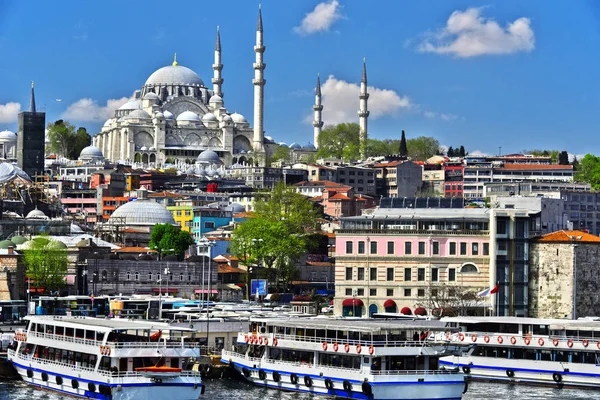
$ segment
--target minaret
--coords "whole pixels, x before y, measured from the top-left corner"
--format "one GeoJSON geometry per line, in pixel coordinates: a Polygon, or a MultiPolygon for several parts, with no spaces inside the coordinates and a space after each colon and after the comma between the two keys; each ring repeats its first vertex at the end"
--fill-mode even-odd
{"type": "Polygon", "coordinates": [[[318,74],[317,81],[315,92],[315,104],[313,105],[314,115],[313,125],[314,129],[314,144],[317,149],[318,147],[318,140],[321,129],[323,127],[322,114],[323,107],[321,103],[321,92],[320,77],[318,74]]]}
{"type": "Polygon", "coordinates": [[[367,91],[367,82],[366,61],[366,57],[364,60],[362,74],[359,99],[360,99],[360,108],[358,112],[359,120],[360,134],[359,138],[360,156],[363,160],[367,158],[366,149],[368,134],[368,122],[367,120],[369,115],[368,106],[368,101],[369,95],[367,91]]]}
{"type": "Polygon", "coordinates": [[[258,21],[256,35],[256,44],[254,48],[256,55],[255,62],[253,65],[255,72],[255,76],[253,80],[254,88],[254,130],[253,147],[255,152],[263,152],[263,141],[264,131],[263,126],[264,104],[264,86],[266,82],[264,78],[264,70],[266,66],[263,62],[263,55],[266,49],[263,43],[263,29],[261,7],[259,5],[258,21]]]}
{"type": "Polygon", "coordinates": [[[220,30],[218,25],[217,28],[216,40],[215,49],[213,69],[214,71],[214,76],[212,80],[213,85],[213,89],[214,95],[219,95],[217,96],[223,97],[222,89],[223,79],[221,76],[221,72],[223,68],[221,61],[221,51],[220,30]]]}
{"type": "Polygon", "coordinates": [[[35,98],[34,89],[34,83],[32,80],[31,85],[31,91],[30,104],[30,108],[29,112],[34,113],[36,112],[35,98]]]}

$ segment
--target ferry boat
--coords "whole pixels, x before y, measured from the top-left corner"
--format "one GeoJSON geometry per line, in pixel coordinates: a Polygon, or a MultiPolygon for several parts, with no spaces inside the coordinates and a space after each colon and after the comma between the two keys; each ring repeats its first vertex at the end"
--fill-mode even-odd
{"type": "Polygon", "coordinates": [[[199,348],[189,341],[193,330],[183,327],[175,327],[165,323],[120,319],[100,319],[88,317],[27,316],[28,327],[15,332],[16,341],[10,346],[7,356],[23,380],[33,386],[79,397],[114,400],[172,398],[179,400],[197,400],[204,390],[199,372],[191,370],[194,360],[200,356],[199,348]]]}
{"type": "Polygon", "coordinates": [[[448,353],[448,344],[427,339],[433,332],[445,329],[438,321],[399,321],[305,318],[281,319],[268,318],[252,320],[250,332],[239,332],[235,345],[222,351],[221,362],[231,364],[245,379],[258,385],[287,390],[334,396],[341,398],[380,400],[387,399],[446,399],[459,400],[466,389],[463,372],[457,369],[438,370],[439,357],[448,353]]]}
{"type": "Polygon", "coordinates": [[[448,367],[460,367],[469,379],[547,385],[562,387],[577,387],[600,388],[600,323],[589,320],[578,320],[546,319],[511,317],[451,317],[442,319],[451,331],[447,332],[446,337],[450,345],[463,345],[462,350],[455,355],[441,358],[440,365],[448,367]],[[458,328],[460,332],[452,333],[458,328]]]}

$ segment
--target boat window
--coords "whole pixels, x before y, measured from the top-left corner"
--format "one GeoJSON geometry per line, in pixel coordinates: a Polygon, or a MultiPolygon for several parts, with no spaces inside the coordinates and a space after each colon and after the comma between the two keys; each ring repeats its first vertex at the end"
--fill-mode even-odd
{"type": "Polygon", "coordinates": [[[360,369],[360,362],[361,360],[359,356],[351,356],[339,354],[331,353],[319,353],[319,361],[320,365],[326,366],[346,368],[353,369],[360,369]]]}
{"type": "Polygon", "coordinates": [[[95,331],[85,330],[86,339],[91,340],[95,340],[95,331]]]}
{"type": "Polygon", "coordinates": [[[552,351],[547,350],[543,350],[541,351],[540,352],[540,360],[545,361],[552,361],[552,351]]]}
{"type": "Polygon", "coordinates": [[[172,357],[170,362],[170,366],[175,368],[179,368],[179,358],[176,357],[172,357]]]}
{"type": "Polygon", "coordinates": [[[597,354],[589,352],[584,352],[583,354],[582,352],[583,361],[584,363],[589,364],[597,364],[598,362],[598,358],[597,354]]]}
{"type": "Polygon", "coordinates": [[[556,351],[555,354],[555,361],[560,362],[568,362],[568,353],[563,351],[556,351]]]}
{"type": "Polygon", "coordinates": [[[55,329],[55,334],[58,335],[64,335],[64,327],[58,326],[56,326],[55,329]]]}
{"type": "Polygon", "coordinates": [[[74,335],[74,329],[72,328],[65,328],[65,336],[73,337],[74,335]]]}
{"type": "Polygon", "coordinates": [[[76,329],[76,337],[79,338],[84,338],[84,330],[82,329],[76,329]]]}
{"type": "Polygon", "coordinates": [[[522,348],[515,348],[511,350],[511,353],[510,358],[517,359],[523,359],[524,357],[524,352],[522,348]]]}
{"type": "MultiPolygon", "coordinates": [[[[110,368],[110,358],[108,357],[102,357],[100,362],[99,369],[105,370],[109,370],[110,368]]],[[[135,361],[135,358],[134,359],[135,361]]]]}
{"type": "Polygon", "coordinates": [[[525,350],[524,353],[524,359],[531,360],[536,360],[536,351],[534,350],[525,350]]]}
{"type": "Polygon", "coordinates": [[[572,352],[571,355],[572,359],[571,362],[574,363],[581,363],[582,361],[582,353],[576,352],[572,352]]]}
{"type": "Polygon", "coordinates": [[[547,325],[533,325],[533,334],[536,335],[545,335],[543,336],[549,335],[549,326],[547,325]]]}

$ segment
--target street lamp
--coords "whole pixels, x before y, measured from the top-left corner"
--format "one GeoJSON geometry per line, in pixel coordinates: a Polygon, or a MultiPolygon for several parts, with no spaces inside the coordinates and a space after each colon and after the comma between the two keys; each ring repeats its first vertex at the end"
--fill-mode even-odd
{"type": "MultiPolygon", "coordinates": [[[[207,348],[209,344],[210,316],[210,308],[208,303],[210,302],[211,284],[212,280],[211,269],[212,254],[211,250],[216,244],[216,242],[204,238],[199,242],[203,247],[207,249],[208,253],[209,262],[208,267],[208,273],[207,306],[207,325],[206,334],[207,348]]],[[[203,256],[203,265],[205,258],[207,256],[203,256]]]]}
{"type": "MultiPolygon", "coordinates": [[[[257,257],[256,264],[256,297],[255,299],[257,303],[259,300],[259,260],[257,257]]],[[[254,238],[253,240],[252,238],[252,242],[256,248],[260,247],[263,241],[262,237],[258,239],[254,238]]]]}

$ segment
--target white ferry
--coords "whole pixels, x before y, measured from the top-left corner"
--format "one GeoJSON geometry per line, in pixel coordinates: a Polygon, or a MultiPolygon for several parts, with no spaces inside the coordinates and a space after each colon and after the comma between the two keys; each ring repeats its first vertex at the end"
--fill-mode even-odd
{"type": "Polygon", "coordinates": [[[463,372],[458,369],[438,370],[438,361],[440,356],[447,354],[447,343],[426,340],[433,332],[445,329],[438,321],[396,321],[310,318],[276,319],[253,319],[250,332],[240,332],[233,348],[222,352],[222,362],[232,364],[237,371],[249,381],[258,385],[287,390],[335,396],[342,398],[379,400],[384,399],[460,399],[466,389],[463,372]]]}
{"type": "Polygon", "coordinates": [[[24,381],[34,386],[66,394],[87,398],[119,400],[124,399],[150,399],[171,398],[179,400],[197,400],[204,389],[199,372],[191,370],[192,365],[190,361],[200,356],[199,348],[190,342],[191,330],[162,323],[121,319],[99,319],[87,317],[27,316],[28,328],[16,332],[16,340],[8,350],[8,358],[24,381]]]}
{"type": "Polygon", "coordinates": [[[465,346],[457,355],[441,358],[439,364],[450,367],[460,367],[469,379],[534,384],[548,384],[560,387],[577,387],[600,388],[600,323],[587,320],[577,320],[545,319],[510,317],[451,317],[442,319],[453,332],[457,327],[461,332],[445,334],[449,344],[465,346]]]}

